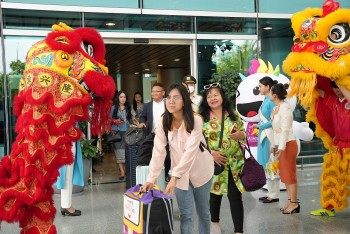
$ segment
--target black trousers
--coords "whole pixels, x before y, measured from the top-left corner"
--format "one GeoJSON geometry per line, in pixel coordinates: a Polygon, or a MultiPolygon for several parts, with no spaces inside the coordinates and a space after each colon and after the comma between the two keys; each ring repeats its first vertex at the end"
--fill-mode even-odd
{"type": "MultiPolygon", "coordinates": [[[[228,194],[227,196],[230,203],[230,207],[232,219],[234,224],[235,232],[239,232],[243,233],[243,226],[244,212],[241,192],[238,189],[235,183],[234,183],[232,175],[231,170],[229,170],[228,189],[228,194]]],[[[211,221],[214,222],[219,222],[220,220],[220,212],[222,197],[224,195],[218,195],[211,193],[210,196],[210,205],[211,221]]]]}

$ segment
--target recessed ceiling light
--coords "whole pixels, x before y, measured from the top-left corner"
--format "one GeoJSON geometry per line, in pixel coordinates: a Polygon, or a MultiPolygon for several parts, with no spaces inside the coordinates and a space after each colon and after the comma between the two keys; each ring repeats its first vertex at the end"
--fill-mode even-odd
{"type": "Polygon", "coordinates": [[[146,68],[145,71],[149,71],[151,69],[146,68]]]}
{"type": "Polygon", "coordinates": [[[140,73],[138,72],[133,73],[136,75],[137,75],[140,73]]]}
{"type": "Polygon", "coordinates": [[[269,27],[265,27],[262,29],[267,30],[272,30],[272,27],[267,26],[269,27]]]}
{"type": "Polygon", "coordinates": [[[199,55],[201,52],[202,51],[198,51],[199,55]]]}
{"type": "Polygon", "coordinates": [[[181,60],[177,58],[178,59],[174,59],[175,62],[177,62],[181,60]]]}
{"type": "Polygon", "coordinates": [[[115,26],[116,24],[112,22],[108,22],[107,24],[106,22],[106,26],[115,26]]]}
{"type": "Polygon", "coordinates": [[[157,66],[161,67],[164,65],[160,64],[157,66]]]}

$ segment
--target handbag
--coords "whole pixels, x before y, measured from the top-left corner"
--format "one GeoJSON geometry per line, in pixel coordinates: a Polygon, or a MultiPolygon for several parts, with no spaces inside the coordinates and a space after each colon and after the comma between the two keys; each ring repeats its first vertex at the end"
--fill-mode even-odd
{"type": "Polygon", "coordinates": [[[143,140],[145,139],[146,135],[146,130],[147,129],[143,128],[130,127],[126,132],[124,136],[125,143],[129,145],[140,145],[143,140]]]}
{"type": "Polygon", "coordinates": [[[244,145],[240,142],[241,149],[245,160],[244,166],[241,175],[241,181],[246,191],[251,192],[251,191],[255,191],[263,187],[266,183],[266,178],[264,169],[255,159],[251,152],[248,141],[246,139],[247,145],[244,145]],[[245,157],[245,151],[249,152],[250,157],[248,158],[245,157]]]}
{"type": "Polygon", "coordinates": [[[271,180],[278,179],[280,178],[279,173],[279,162],[277,158],[272,154],[271,153],[268,163],[267,162],[265,172],[266,174],[266,178],[271,179],[271,180]]]}
{"type": "Polygon", "coordinates": [[[122,139],[121,135],[119,131],[115,132],[109,132],[109,133],[104,135],[103,138],[105,142],[113,143],[118,142],[120,142],[122,139]]]}
{"type": "MultiPolygon", "coordinates": [[[[224,171],[225,167],[225,165],[218,165],[214,160],[214,175],[218,175],[220,174],[224,171]]],[[[221,128],[220,137],[218,148],[221,148],[222,144],[223,133],[224,127],[224,111],[222,114],[221,128]]]]}

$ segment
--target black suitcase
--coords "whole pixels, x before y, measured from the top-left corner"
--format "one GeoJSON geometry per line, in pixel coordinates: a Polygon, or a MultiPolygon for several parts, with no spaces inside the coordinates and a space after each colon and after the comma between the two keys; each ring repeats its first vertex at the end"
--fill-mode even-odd
{"type": "Polygon", "coordinates": [[[173,210],[172,199],[167,195],[160,192],[159,188],[154,187],[153,189],[146,193],[142,194],[139,193],[140,187],[142,185],[137,185],[127,190],[124,194],[123,205],[123,212],[124,234],[132,233],[135,234],[174,234],[173,221],[173,210]]]}
{"type": "Polygon", "coordinates": [[[136,172],[137,160],[137,156],[138,146],[136,145],[131,145],[125,144],[125,168],[126,172],[125,176],[126,180],[126,187],[127,189],[132,187],[136,185],[136,172]]]}

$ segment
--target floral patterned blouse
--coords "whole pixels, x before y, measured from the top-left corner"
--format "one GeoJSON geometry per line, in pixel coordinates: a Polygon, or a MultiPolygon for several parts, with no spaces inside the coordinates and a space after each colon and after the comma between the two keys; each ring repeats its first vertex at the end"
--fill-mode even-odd
{"type": "Polygon", "coordinates": [[[233,123],[237,122],[238,129],[245,132],[244,124],[240,118],[236,111],[233,111],[236,117],[236,121],[232,121],[229,117],[227,111],[225,114],[224,126],[222,144],[221,149],[218,148],[219,144],[221,128],[221,120],[215,118],[211,111],[210,114],[210,118],[209,122],[204,122],[203,128],[205,136],[207,137],[210,150],[212,150],[224,152],[228,160],[227,160],[225,165],[225,169],[220,175],[214,176],[212,185],[211,189],[211,193],[219,195],[228,195],[228,190],[229,166],[230,166],[233,178],[237,187],[240,192],[244,192],[245,190],[243,185],[240,179],[240,174],[244,166],[244,159],[243,154],[239,145],[238,141],[231,139],[228,135],[233,127],[233,123]]]}

